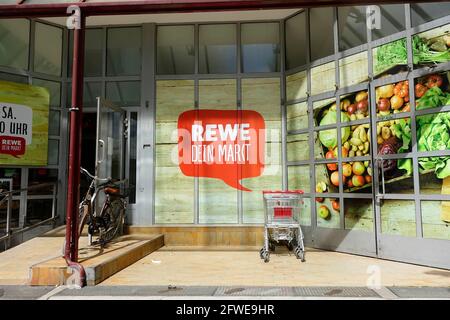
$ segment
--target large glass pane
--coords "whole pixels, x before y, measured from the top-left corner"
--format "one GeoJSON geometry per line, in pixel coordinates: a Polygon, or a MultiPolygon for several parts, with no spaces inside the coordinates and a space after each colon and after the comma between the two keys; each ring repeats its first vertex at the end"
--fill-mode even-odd
{"type": "Polygon", "coordinates": [[[401,72],[406,71],[407,57],[406,38],[404,38],[388,43],[387,43],[373,49],[373,69],[376,76],[387,74],[397,74],[401,72]]]}
{"type": "MultiPolygon", "coordinates": [[[[101,76],[103,72],[103,47],[104,49],[103,30],[101,29],[85,29],[85,48],[84,71],[84,76],[87,77],[101,76]]],[[[68,74],[70,78],[72,74],[73,40],[73,32],[69,32],[69,61],[68,74]]]]}
{"type": "Polygon", "coordinates": [[[137,120],[138,112],[130,112],[129,127],[130,137],[129,146],[130,150],[129,155],[129,186],[130,190],[129,199],[129,203],[132,204],[136,203],[136,178],[137,170],[136,172],[137,164],[137,120]]]}
{"type": "Polygon", "coordinates": [[[381,232],[388,234],[403,236],[415,237],[416,235],[415,206],[415,202],[412,200],[383,200],[381,204],[381,232]]]}
{"type": "Polygon", "coordinates": [[[323,93],[330,91],[334,91],[336,88],[336,83],[335,74],[336,70],[334,62],[330,62],[316,67],[311,68],[311,95],[315,95],[323,93]]]}
{"type": "Polygon", "coordinates": [[[389,5],[379,5],[381,16],[380,29],[372,28],[372,38],[375,40],[385,37],[404,30],[405,28],[405,4],[391,4],[389,5]]]}
{"type": "Polygon", "coordinates": [[[14,82],[19,83],[23,83],[28,84],[28,78],[29,77],[12,74],[0,72],[0,80],[14,82]]]}
{"type": "Polygon", "coordinates": [[[288,162],[293,162],[305,160],[309,160],[309,134],[298,134],[294,135],[287,135],[287,158],[288,162]]]}
{"type": "Polygon", "coordinates": [[[32,200],[28,200],[27,202],[26,225],[32,225],[44,220],[51,218],[52,213],[52,209],[53,199],[34,199],[32,200]]]}
{"type": "Polygon", "coordinates": [[[44,87],[48,89],[50,96],[50,107],[55,108],[59,108],[61,103],[61,86],[60,82],[56,82],[39,79],[34,78],[32,81],[33,85],[44,87]]]}
{"type": "Polygon", "coordinates": [[[363,44],[367,42],[366,23],[366,6],[346,6],[344,7],[338,7],[338,14],[339,46],[339,50],[344,50],[352,48],[363,44]]]}
{"type": "Polygon", "coordinates": [[[414,171],[412,159],[408,158],[402,159],[394,159],[379,161],[380,173],[379,181],[380,189],[380,193],[393,194],[413,194],[414,190],[413,171],[414,171]],[[384,172],[381,172],[381,167],[383,167],[384,172]]]}
{"type": "MultiPolygon", "coordinates": [[[[101,97],[103,96],[102,91],[102,83],[100,82],[84,82],[83,91],[83,106],[86,107],[96,107],[97,105],[97,97],[101,97]]],[[[71,102],[72,90],[71,83],[69,83],[67,87],[67,106],[70,106],[71,102]]]]}
{"type": "Polygon", "coordinates": [[[246,24],[242,24],[241,29],[242,60],[244,73],[259,72],[278,72],[280,69],[280,48],[279,27],[279,23],[248,23],[246,24]]]}
{"type": "Polygon", "coordinates": [[[260,223],[264,222],[264,210],[262,198],[262,190],[280,190],[282,185],[281,145],[281,115],[280,78],[262,78],[260,79],[242,79],[242,93],[243,109],[257,111],[262,115],[265,121],[266,135],[265,157],[264,161],[265,165],[263,174],[256,178],[248,178],[242,180],[242,185],[252,190],[251,192],[242,192],[244,223],[260,223]]]}
{"type": "Polygon", "coordinates": [[[140,82],[136,81],[125,81],[123,82],[107,82],[106,87],[106,99],[107,99],[122,107],[140,106],[140,100],[141,96],[140,94],[141,86],[140,82]]]}
{"type": "Polygon", "coordinates": [[[51,135],[59,135],[60,133],[60,112],[58,111],[50,110],[49,115],[49,129],[48,134],[51,135]]]}
{"type": "Polygon", "coordinates": [[[436,2],[434,3],[416,3],[418,4],[412,3],[410,5],[411,9],[411,13],[412,25],[415,26],[443,17],[449,14],[450,10],[450,2],[436,2]]]}
{"type": "Polygon", "coordinates": [[[306,50],[307,46],[306,41],[306,12],[302,12],[297,15],[287,20],[286,21],[285,29],[286,35],[286,69],[289,69],[306,64],[306,50]]]}
{"type": "Polygon", "coordinates": [[[354,85],[368,80],[368,55],[367,51],[365,51],[360,53],[340,59],[339,62],[339,67],[340,87],[342,88],[354,85]]]}
{"type": "MultiPolygon", "coordinates": [[[[223,181],[218,179],[201,177],[199,180],[199,223],[238,223],[238,206],[237,202],[238,194],[238,190],[229,186],[223,181]]],[[[237,110],[237,87],[236,80],[203,80],[199,81],[199,109],[228,110],[237,110]]]]}
{"type": "Polygon", "coordinates": [[[328,56],[332,55],[334,52],[333,24],[334,22],[334,8],[330,7],[324,8],[316,8],[310,9],[310,45],[311,59],[312,61],[328,56]]]}
{"type": "Polygon", "coordinates": [[[179,170],[178,155],[177,123],[179,115],[183,112],[194,108],[194,81],[190,80],[172,80],[168,81],[158,81],[156,85],[156,138],[155,159],[156,163],[155,168],[155,223],[193,223],[194,219],[194,178],[186,176],[179,170]]]}
{"type": "MultiPolygon", "coordinates": [[[[450,59],[449,46],[450,48],[450,23],[415,35],[414,34],[412,39],[413,53],[413,62],[415,68],[420,68],[426,65],[433,67],[440,63],[447,63],[450,59]]],[[[444,71],[443,76],[446,78],[444,71]]]]}
{"type": "Polygon", "coordinates": [[[48,143],[48,165],[56,165],[58,164],[59,152],[59,140],[49,140],[48,143]]]}
{"type": "Polygon", "coordinates": [[[29,45],[29,40],[30,24],[28,19],[0,19],[0,65],[5,66],[13,67],[21,69],[28,69],[29,45]]]}
{"type": "Polygon", "coordinates": [[[288,132],[296,130],[307,129],[309,126],[309,122],[307,102],[303,102],[287,106],[287,128],[288,132]]]}
{"type": "Polygon", "coordinates": [[[140,75],[141,71],[141,27],[127,27],[125,28],[109,28],[107,34],[107,75],[113,76],[126,75],[140,75]]]}
{"type": "Polygon", "coordinates": [[[60,28],[40,23],[36,23],[35,30],[35,41],[34,64],[34,71],[57,76],[61,76],[62,60],[62,46],[63,30],[60,28]]]}
{"type": "Polygon", "coordinates": [[[423,236],[425,238],[430,238],[439,239],[450,240],[450,201],[421,201],[422,222],[423,236]]]}
{"type": "Polygon", "coordinates": [[[439,195],[441,194],[450,195],[450,157],[446,156],[440,157],[422,157],[418,159],[419,166],[420,192],[423,194],[432,194],[439,195]]]}
{"type": "Polygon", "coordinates": [[[43,185],[39,187],[37,187],[28,191],[28,195],[53,195],[53,189],[57,187],[58,177],[58,169],[34,168],[29,170],[28,175],[28,187],[43,185]],[[48,186],[44,186],[44,184],[49,184],[48,186]]]}
{"type": "Polygon", "coordinates": [[[307,97],[307,71],[302,71],[297,73],[290,75],[286,77],[286,98],[288,102],[293,100],[305,98],[307,97]]]}
{"type": "Polygon", "coordinates": [[[335,209],[337,204],[332,204],[339,200],[338,199],[330,198],[316,198],[315,205],[316,205],[317,221],[317,227],[326,228],[336,229],[340,229],[340,211],[335,209]]]}
{"type": "MultiPolygon", "coordinates": [[[[374,228],[373,207],[372,199],[344,199],[344,205],[345,229],[358,230],[362,231],[373,232],[374,228]]],[[[339,208],[339,205],[336,206],[339,208]]]]}
{"type": "Polygon", "coordinates": [[[201,25],[199,28],[199,72],[203,74],[237,73],[237,66],[236,24],[224,24],[222,25],[201,25]]]}
{"type": "Polygon", "coordinates": [[[288,166],[288,190],[302,190],[306,193],[310,193],[310,169],[309,165],[305,165],[301,166],[288,166]]]}
{"type": "Polygon", "coordinates": [[[194,43],[194,26],[190,25],[184,26],[159,26],[157,30],[157,74],[190,74],[194,73],[195,56],[194,43]]]}

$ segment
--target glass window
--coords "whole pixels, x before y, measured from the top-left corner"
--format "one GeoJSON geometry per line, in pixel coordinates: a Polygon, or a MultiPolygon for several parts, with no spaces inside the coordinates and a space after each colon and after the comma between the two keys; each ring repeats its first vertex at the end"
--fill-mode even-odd
{"type": "Polygon", "coordinates": [[[280,50],[279,27],[279,23],[249,23],[241,25],[241,30],[242,56],[243,70],[244,73],[258,72],[278,72],[280,69],[280,50]]]}
{"type": "Polygon", "coordinates": [[[125,28],[109,28],[107,34],[107,75],[111,76],[128,75],[140,75],[141,71],[141,27],[127,27],[125,28]]]}
{"type": "Polygon", "coordinates": [[[343,51],[363,44],[367,42],[366,13],[366,6],[346,6],[344,7],[338,7],[338,19],[339,41],[339,49],[343,51]]]}
{"type": "Polygon", "coordinates": [[[5,66],[13,67],[21,69],[28,69],[30,21],[26,19],[0,19],[0,65],[5,66]]]}
{"type": "Polygon", "coordinates": [[[225,24],[223,25],[201,25],[199,28],[199,72],[203,74],[237,73],[237,60],[236,29],[236,25],[232,24],[225,24]]]}
{"type": "Polygon", "coordinates": [[[32,225],[41,221],[51,218],[53,201],[52,199],[34,199],[32,200],[28,200],[27,202],[26,225],[32,225]]]}
{"type": "MultiPolygon", "coordinates": [[[[238,223],[238,206],[237,202],[238,196],[238,190],[227,185],[224,181],[212,178],[199,178],[199,223],[238,223]]],[[[236,80],[199,80],[199,109],[233,110],[237,110],[237,85],[236,80]]],[[[237,122],[237,118],[234,120],[237,122]]]]}
{"type": "MultiPolygon", "coordinates": [[[[104,46],[103,35],[103,29],[86,29],[85,34],[85,48],[84,71],[84,76],[86,77],[101,76],[103,73],[103,50],[104,46]]],[[[72,68],[73,46],[73,32],[70,32],[69,49],[69,63],[68,72],[69,78],[72,74],[72,68]]]]}
{"type": "Polygon", "coordinates": [[[368,55],[367,51],[343,58],[339,60],[339,73],[340,81],[339,85],[342,88],[357,84],[368,80],[368,55]]]}
{"type": "Polygon", "coordinates": [[[265,121],[266,135],[265,157],[264,161],[265,165],[264,171],[262,175],[256,178],[248,178],[241,181],[242,185],[253,191],[251,192],[242,192],[243,210],[243,219],[244,223],[260,223],[264,222],[264,212],[263,201],[261,201],[261,192],[264,190],[280,190],[282,186],[281,140],[281,115],[280,78],[261,78],[259,79],[242,79],[242,93],[243,109],[257,111],[262,115],[265,121]]]}
{"type": "Polygon", "coordinates": [[[194,223],[194,178],[183,175],[179,168],[177,153],[178,148],[177,129],[177,123],[179,115],[183,112],[194,108],[194,80],[171,80],[167,81],[158,81],[156,85],[156,114],[155,183],[155,223],[194,223]]]}
{"type": "Polygon", "coordinates": [[[415,205],[414,200],[390,200],[384,199],[381,205],[381,232],[388,234],[403,236],[416,237],[415,205]]]}
{"type": "Polygon", "coordinates": [[[21,176],[22,170],[19,168],[0,168],[0,179],[11,179],[12,181],[12,187],[11,189],[10,182],[8,185],[4,186],[3,187],[8,190],[13,189],[11,190],[16,190],[21,189],[21,176]]]}
{"type": "Polygon", "coordinates": [[[340,212],[333,207],[333,203],[340,200],[333,198],[316,198],[315,205],[316,205],[317,221],[317,227],[335,229],[340,229],[340,212]]]}
{"type": "Polygon", "coordinates": [[[32,81],[33,85],[43,87],[48,89],[50,96],[50,107],[55,108],[59,108],[61,103],[61,84],[58,82],[49,81],[45,80],[39,79],[34,78],[32,81]]]}
{"type": "MultiPolygon", "coordinates": [[[[356,161],[349,163],[344,162],[342,165],[342,174],[343,186],[344,192],[349,193],[372,193],[372,169],[370,161],[367,160],[363,161],[356,161]]],[[[336,175],[336,173],[332,172],[330,173],[336,175]]],[[[333,178],[330,174],[331,180],[333,180],[333,178]]]]}
{"type": "Polygon", "coordinates": [[[384,160],[379,162],[379,170],[380,174],[379,181],[380,188],[379,189],[381,193],[392,194],[414,194],[413,168],[413,164],[412,159],[407,158],[405,159],[394,159],[384,160]],[[382,165],[384,171],[385,172],[381,173],[381,165],[382,165]]]}
{"type": "Polygon", "coordinates": [[[59,141],[57,140],[49,140],[48,143],[48,165],[56,165],[58,164],[59,152],[59,141]]]}
{"type": "Polygon", "coordinates": [[[288,132],[296,130],[307,129],[309,126],[309,122],[307,102],[303,102],[287,106],[287,130],[288,132]]]}
{"type": "Polygon", "coordinates": [[[405,30],[405,4],[393,4],[391,5],[379,5],[380,9],[381,17],[380,29],[372,29],[372,35],[373,41],[393,34],[401,31],[405,30]]]}
{"type": "Polygon", "coordinates": [[[306,12],[302,12],[297,15],[287,20],[286,21],[285,31],[286,33],[286,69],[289,69],[306,64],[306,50],[307,46],[306,39],[306,12]]]}
{"type": "MultiPolygon", "coordinates": [[[[58,180],[58,169],[34,168],[30,168],[28,175],[28,186],[30,187],[42,184],[53,183],[57,184],[58,180]]],[[[28,191],[28,195],[53,195],[53,188],[57,186],[50,185],[48,186],[35,188],[28,191]]]]}
{"type": "Polygon", "coordinates": [[[316,8],[310,9],[310,41],[311,59],[312,61],[328,56],[332,55],[334,52],[333,21],[334,23],[334,8],[328,7],[324,8],[316,8]]]}
{"type": "Polygon", "coordinates": [[[415,26],[443,17],[449,14],[450,10],[450,2],[440,2],[438,3],[424,3],[410,4],[411,9],[411,13],[412,25],[415,26]]]}
{"type": "MultiPolygon", "coordinates": [[[[354,198],[350,199],[344,199],[344,209],[345,225],[345,229],[360,230],[360,231],[373,232],[374,228],[373,208],[372,199],[361,199],[354,198]]],[[[340,209],[339,200],[334,200],[338,202],[336,207],[340,209]]]]}
{"type": "Polygon", "coordinates": [[[450,240],[450,201],[421,201],[422,225],[424,238],[430,238],[439,239],[450,240]]]}
{"type": "Polygon", "coordinates": [[[450,158],[444,156],[442,157],[422,157],[418,159],[419,169],[420,189],[420,193],[425,194],[433,194],[437,195],[444,194],[450,194],[450,178],[448,178],[450,175],[450,158]]]}
{"type": "Polygon", "coordinates": [[[382,45],[373,49],[373,69],[376,76],[386,72],[386,73],[391,74],[396,74],[406,70],[404,66],[407,64],[407,58],[406,37],[398,40],[382,45]]]}
{"type": "Polygon", "coordinates": [[[128,81],[129,82],[108,82],[106,85],[106,98],[121,107],[140,106],[140,97],[141,99],[140,90],[140,82],[136,81],[132,82],[128,81]]]}
{"type": "Polygon", "coordinates": [[[304,165],[302,166],[288,166],[288,190],[302,190],[306,193],[310,193],[310,165],[304,165]]]}
{"type": "Polygon", "coordinates": [[[61,76],[62,60],[62,44],[63,32],[61,28],[56,27],[40,23],[36,23],[35,36],[34,71],[57,76],[61,76]]]}
{"type": "MultiPolygon", "coordinates": [[[[84,82],[83,91],[83,106],[86,107],[97,107],[97,99],[95,98],[103,96],[102,91],[102,83],[100,82],[84,82]]],[[[71,106],[71,102],[72,90],[71,83],[68,83],[67,92],[67,106],[71,106]]]]}
{"type": "Polygon", "coordinates": [[[58,111],[50,110],[49,115],[49,130],[48,134],[51,135],[59,135],[60,133],[60,112],[58,111]]]}
{"type": "Polygon", "coordinates": [[[13,74],[6,73],[0,72],[0,80],[14,82],[19,83],[23,83],[28,84],[28,77],[26,76],[21,76],[13,74]]]}
{"type": "Polygon", "coordinates": [[[130,139],[129,143],[130,147],[129,164],[129,187],[130,191],[129,196],[129,203],[132,204],[136,203],[136,177],[137,171],[136,173],[137,163],[137,126],[138,112],[131,112],[130,115],[129,125],[130,135],[130,139]]]}
{"type": "Polygon", "coordinates": [[[184,26],[159,26],[157,30],[157,74],[193,74],[195,66],[194,34],[194,26],[190,25],[184,26]]]}
{"type": "Polygon", "coordinates": [[[298,134],[294,135],[287,135],[287,160],[290,162],[309,160],[309,134],[298,134]]]}
{"type": "Polygon", "coordinates": [[[303,71],[290,75],[286,76],[286,97],[288,102],[293,100],[305,98],[307,97],[307,71],[303,71]]]}
{"type": "Polygon", "coordinates": [[[335,74],[336,70],[335,66],[335,62],[331,62],[324,64],[311,68],[311,95],[319,94],[330,91],[333,91],[337,88],[335,87],[336,83],[335,74]]]}

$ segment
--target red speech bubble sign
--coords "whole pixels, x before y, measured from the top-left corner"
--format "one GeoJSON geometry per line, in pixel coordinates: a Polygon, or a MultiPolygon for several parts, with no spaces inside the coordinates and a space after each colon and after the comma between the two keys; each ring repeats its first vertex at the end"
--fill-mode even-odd
{"type": "Polygon", "coordinates": [[[204,177],[220,179],[233,188],[245,191],[252,191],[240,185],[240,180],[260,176],[264,169],[265,141],[265,123],[263,117],[258,112],[249,110],[213,110],[203,109],[183,112],[178,119],[178,153],[179,167],[184,175],[194,177],[204,177]]]}
{"type": "Polygon", "coordinates": [[[0,153],[4,154],[8,154],[13,156],[17,158],[25,153],[26,145],[26,141],[25,139],[21,137],[7,136],[0,136],[0,153]]]}

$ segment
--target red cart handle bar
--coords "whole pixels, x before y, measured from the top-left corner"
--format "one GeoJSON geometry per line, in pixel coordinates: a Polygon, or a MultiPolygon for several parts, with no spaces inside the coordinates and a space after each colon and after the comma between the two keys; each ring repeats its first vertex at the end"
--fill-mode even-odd
{"type": "Polygon", "coordinates": [[[302,190],[293,190],[283,191],[279,190],[279,191],[270,190],[266,190],[262,192],[264,193],[263,194],[279,193],[286,194],[304,194],[304,191],[302,190]]]}

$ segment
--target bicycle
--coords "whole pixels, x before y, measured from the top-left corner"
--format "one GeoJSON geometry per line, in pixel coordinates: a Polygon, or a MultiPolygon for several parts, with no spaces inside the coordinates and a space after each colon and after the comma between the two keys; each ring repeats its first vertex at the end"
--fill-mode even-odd
{"type": "Polygon", "coordinates": [[[85,169],[81,168],[81,172],[91,181],[87,191],[79,206],[79,225],[78,234],[80,238],[85,225],[88,224],[88,237],[89,245],[96,244],[103,246],[118,236],[122,235],[127,203],[126,199],[128,195],[126,193],[122,193],[118,185],[126,182],[126,180],[114,180],[109,178],[103,179],[97,177],[91,174],[85,169]],[[100,191],[103,191],[105,198],[98,214],[96,212],[96,200],[100,191]],[[97,241],[93,242],[93,237],[98,234],[97,241]],[[96,186],[99,181],[103,183],[96,186]]]}

